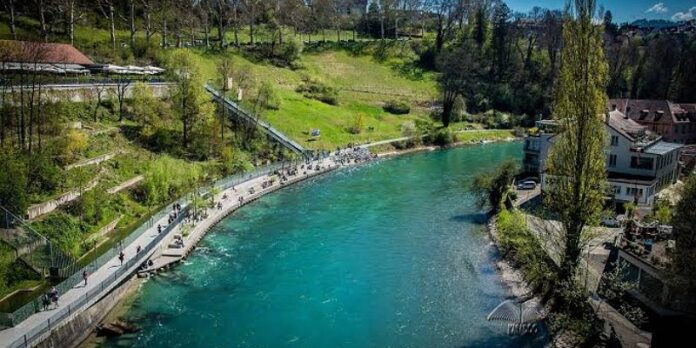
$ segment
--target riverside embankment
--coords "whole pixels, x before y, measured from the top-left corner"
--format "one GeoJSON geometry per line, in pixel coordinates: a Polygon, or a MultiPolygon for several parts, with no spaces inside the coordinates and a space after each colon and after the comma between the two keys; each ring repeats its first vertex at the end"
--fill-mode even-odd
{"type": "MultiPolygon", "coordinates": [[[[71,335],[66,336],[65,332],[89,332],[100,319],[92,316],[84,320],[85,310],[110,297],[110,293],[119,289],[140,267],[146,260],[162,253],[162,249],[181,228],[184,215],[179,215],[172,224],[165,215],[148,223],[149,228],[127,245],[122,245],[123,260],[116,256],[106,262],[99,268],[90,273],[87,284],[78,284],[60,296],[59,307],[39,311],[14,327],[0,331],[0,347],[18,347],[35,346],[45,341],[54,342],[51,337],[75,337],[71,335]],[[165,226],[161,233],[156,226],[165,226]]],[[[320,159],[298,166],[296,173],[285,178],[284,184],[294,183],[339,167],[332,159],[320,159]]],[[[202,219],[193,229],[190,237],[197,238],[223,216],[221,213],[230,211],[236,207],[228,200],[222,209],[202,219]]],[[[273,184],[246,194],[245,203],[280,187],[280,178],[276,178],[273,184]]],[[[251,188],[260,182],[270,181],[275,174],[276,171],[242,182],[244,188],[251,188]]],[[[58,340],[64,346],[70,346],[77,343],[72,340],[58,340]]],[[[236,189],[233,184],[231,188],[225,188],[220,196],[227,194],[234,195],[227,191],[236,189]]],[[[102,308],[100,312],[107,313],[110,308],[102,308]]],[[[182,210],[187,211],[188,207],[185,201],[182,210]]],[[[117,303],[118,299],[109,302],[117,303]]],[[[192,239],[190,245],[194,244],[192,239]]]]}
{"type": "Polygon", "coordinates": [[[198,250],[177,267],[144,283],[121,318],[141,327],[141,331],[100,343],[106,346],[162,347],[174,345],[199,346],[458,346],[486,345],[531,346],[528,340],[507,337],[505,330],[485,321],[487,313],[510,294],[495,271],[495,254],[485,232],[485,215],[476,207],[473,196],[467,193],[468,182],[477,174],[490,169],[502,160],[520,157],[520,143],[502,143],[467,147],[392,158],[327,175],[262,198],[218,223],[198,245],[198,250]]]}

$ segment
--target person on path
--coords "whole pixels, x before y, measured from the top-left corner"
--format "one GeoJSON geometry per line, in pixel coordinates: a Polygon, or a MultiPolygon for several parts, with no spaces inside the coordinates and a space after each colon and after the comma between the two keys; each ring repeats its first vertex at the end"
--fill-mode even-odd
{"type": "Polygon", "coordinates": [[[162,229],[160,224],[158,224],[157,228],[158,234],[160,234],[162,229]]]}
{"type": "Polygon", "coordinates": [[[125,255],[123,251],[121,251],[119,255],[119,258],[121,266],[123,265],[123,262],[125,258],[125,255]]]}
{"type": "Polygon", "coordinates": [[[87,284],[88,274],[87,269],[83,270],[82,275],[84,282],[84,283],[85,288],[87,284]]]}
{"type": "Polygon", "coordinates": [[[41,301],[42,299],[43,310],[46,311],[47,311],[50,305],[51,301],[48,294],[46,293],[45,292],[42,296],[41,301]]]}
{"type": "Polygon", "coordinates": [[[49,292],[51,300],[55,305],[55,308],[58,308],[59,304],[58,302],[59,298],[58,290],[54,287],[49,292]]]}
{"type": "Polygon", "coordinates": [[[141,247],[139,244],[136,249],[136,254],[140,253],[141,249],[141,247]]]}

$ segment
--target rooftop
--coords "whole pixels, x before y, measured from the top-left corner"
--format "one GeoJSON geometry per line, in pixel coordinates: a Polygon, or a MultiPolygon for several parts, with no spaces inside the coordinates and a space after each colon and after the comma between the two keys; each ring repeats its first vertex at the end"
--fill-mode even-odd
{"type": "Polygon", "coordinates": [[[73,46],[68,44],[31,42],[27,41],[0,40],[0,62],[25,63],[67,64],[90,65],[94,64],[89,58],[73,46]]]}
{"type": "Polygon", "coordinates": [[[660,141],[644,149],[644,152],[650,154],[663,155],[677,149],[682,148],[682,144],[670,143],[664,141],[660,141]]]}

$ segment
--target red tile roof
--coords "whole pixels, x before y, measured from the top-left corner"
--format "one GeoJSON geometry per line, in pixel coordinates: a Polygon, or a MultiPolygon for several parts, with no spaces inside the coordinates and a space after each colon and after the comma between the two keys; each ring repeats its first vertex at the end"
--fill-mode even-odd
{"type": "Polygon", "coordinates": [[[0,61],[22,63],[38,63],[61,64],[72,64],[89,65],[94,64],[88,57],[71,45],[67,44],[53,43],[45,43],[24,41],[4,40],[0,40],[0,61]]]}

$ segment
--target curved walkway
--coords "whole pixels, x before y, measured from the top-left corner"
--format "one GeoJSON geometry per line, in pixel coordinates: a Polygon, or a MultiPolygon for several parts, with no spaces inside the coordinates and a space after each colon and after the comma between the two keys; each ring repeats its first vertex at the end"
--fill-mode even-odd
{"type": "MultiPolygon", "coordinates": [[[[56,309],[52,304],[49,310],[37,312],[16,326],[0,331],[0,347],[31,347],[49,336],[52,330],[68,322],[85,309],[91,306],[126,279],[134,274],[143,263],[149,258],[162,255],[168,243],[181,228],[184,214],[180,214],[175,222],[169,227],[166,215],[157,221],[153,221],[148,229],[139,237],[122,249],[126,259],[122,265],[117,256],[89,275],[87,285],[80,283],[65,293],[60,295],[59,305],[56,309]],[[157,224],[166,228],[161,233],[157,233],[157,224]]],[[[317,165],[322,169],[314,170],[298,169],[297,174],[289,178],[282,186],[277,178],[274,184],[263,189],[260,184],[274,176],[268,174],[247,181],[218,193],[217,200],[223,202],[223,209],[213,209],[204,220],[198,222],[184,241],[191,249],[209,228],[240,206],[265,194],[299,181],[342,167],[330,157],[310,162],[310,166],[314,169],[317,165]],[[237,199],[241,194],[245,200],[240,204],[237,199]],[[220,200],[223,195],[229,196],[226,200],[220,200]],[[248,190],[254,187],[254,193],[250,194],[248,190]]],[[[186,210],[188,206],[182,205],[182,211],[186,210]]]]}

